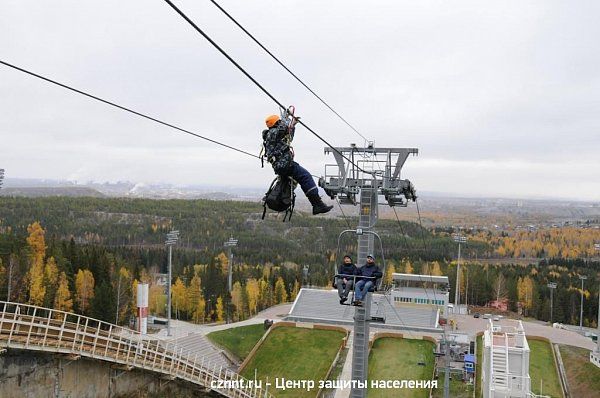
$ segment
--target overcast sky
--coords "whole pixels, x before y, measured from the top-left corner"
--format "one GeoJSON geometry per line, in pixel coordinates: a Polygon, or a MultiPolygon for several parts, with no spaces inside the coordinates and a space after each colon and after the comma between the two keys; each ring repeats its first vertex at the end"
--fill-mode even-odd
{"type": "MultiPolygon", "coordinates": [[[[596,1],[331,1],[244,1],[220,0],[221,4],[377,146],[418,147],[421,155],[408,159],[403,174],[420,190],[482,196],[523,197],[553,197],[600,200],[600,2],[596,1]]],[[[277,112],[277,107],[162,0],[42,1],[6,0],[0,1],[0,59],[257,154],[265,116],[277,112]]],[[[0,164],[10,177],[156,183],[267,186],[271,179],[271,167],[260,168],[258,160],[216,146],[58,88],[0,65],[0,164]]],[[[294,104],[305,122],[337,146],[362,140],[280,68],[207,0],[174,0],[186,13],[285,104],[294,104]]],[[[323,174],[323,165],[334,160],[323,155],[323,144],[303,128],[298,128],[295,141],[296,158],[315,174],[323,174]]]]}

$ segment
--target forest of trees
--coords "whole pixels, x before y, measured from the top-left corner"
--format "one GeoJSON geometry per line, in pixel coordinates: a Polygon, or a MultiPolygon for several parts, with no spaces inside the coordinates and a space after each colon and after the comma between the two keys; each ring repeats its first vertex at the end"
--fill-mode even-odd
{"type": "MultiPolygon", "coordinates": [[[[356,219],[318,218],[297,214],[290,224],[274,218],[262,221],[260,204],[247,202],[77,198],[0,198],[0,297],[89,315],[109,322],[128,323],[134,315],[136,283],[150,282],[150,312],[160,316],[166,313],[166,298],[163,286],[153,284],[153,274],[166,271],[165,234],[172,229],[181,230],[181,239],[173,253],[173,314],[180,319],[201,322],[244,319],[271,305],[293,300],[303,283],[319,286],[330,285],[338,252],[337,241],[339,232],[356,223],[356,219]],[[239,240],[232,271],[234,283],[231,295],[227,290],[228,260],[222,245],[232,235],[239,240]],[[310,266],[309,280],[303,280],[302,267],[310,266]]],[[[556,258],[547,258],[528,266],[483,264],[474,260],[497,256],[499,247],[517,247],[531,236],[523,235],[493,237],[473,234],[463,252],[469,263],[464,269],[462,293],[467,295],[469,304],[482,305],[499,298],[508,300],[510,309],[540,319],[549,320],[549,281],[557,282],[559,286],[554,293],[554,321],[578,323],[579,275],[586,274],[584,324],[594,326],[596,319],[599,263],[586,258],[562,257],[560,253],[571,253],[573,248],[563,252],[562,242],[589,242],[575,231],[567,231],[564,237],[553,231],[551,236],[539,238],[561,247],[556,258]]],[[[384,254],[376,252],[378,263],[387,260],[386,278],[390,279],[392,271],[448,275],[453,289],[456,270],[453,262],[457,248],[448,232],[424,230],[416,223],[383,220],[376,226],[383,240],[384,254]]],[[[340,255],[357,251],[355,239],[347,238],[339,249],[340,255]]]]}
{"type": "MultiPolygon", "coordinates": [[[[571,324],[579,324],[581,289],[580,275],[587,275],[583,291],[584,301],[584,326],[597,327],[600,261],[552,259],[526,266],[511,264],[490,265],[470,260],[461,264],[460,290],[462,303],[466,300],[469,305],[485,306],[494,301],[507,301],[509,310],[527,317],[550,321],[550,289],[547,285],[551,282],[557,283],[557,287],[553,293],[553,321],[571,324]]],[[[448,275],[450,284],[450,297],[454,297],[456,282],[456,262],[428,262],[404,260],[397,264],[393,262],[389,263],[384,281],[390,283],[392,272],[418,273],[428,275],[448,275]]]]}

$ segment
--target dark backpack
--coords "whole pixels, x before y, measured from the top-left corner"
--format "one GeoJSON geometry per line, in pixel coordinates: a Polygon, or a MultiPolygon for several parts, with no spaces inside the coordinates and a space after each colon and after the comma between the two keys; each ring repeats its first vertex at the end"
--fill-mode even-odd
{"type": "Polygon", "coordinates": [[[265,218],[267,207],[272,210],[278,212],[286,212],[283,219],[284,223],[286,219],[290,220],[294,209],[296,196],[294,192],[295,185],[295,181],[288,177],[279,177],[274,179],[264,197],[262,201],[263,203],[263,212],[262,219],[265,218]]]}

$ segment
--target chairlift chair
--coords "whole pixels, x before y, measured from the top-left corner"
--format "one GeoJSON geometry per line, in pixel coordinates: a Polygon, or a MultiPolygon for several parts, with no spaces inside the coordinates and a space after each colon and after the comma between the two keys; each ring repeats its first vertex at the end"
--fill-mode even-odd
{"type": "MultiPolygon", "coordinates": [[[[363,234],[370,234],[376,237],[379,242],[379,244],[382,262],[382,267],[381,267],[383,275],[385,275],[386,269],[386,264],[381,237],[376,232],[372,231],[359,229],[355,230],[348,229],[343,231],[339,234],[336,252],[336,262],[337,262],[340,257],[341,242],[342,236],[348,233],[363,234]]],[[[353,287],[350,293],[352,300],[348,303],[340,304],[350,306],[353,301],[355,292],[356,280],[358,278],[368,278],[355,275],[342,275],[337,273],[337,263],[334,263],[334,275],[332,285],[335,289],[337,286],[336,279],[342,277],[350,277],[354,279],[353,287]]],[[[376,285],[375,283],[369,290],[369,292],[373,293],[381,289],[383,281],[383,276],[376,285]]],[[[382,317],[372,317],[375,320],[382,317]]]]}

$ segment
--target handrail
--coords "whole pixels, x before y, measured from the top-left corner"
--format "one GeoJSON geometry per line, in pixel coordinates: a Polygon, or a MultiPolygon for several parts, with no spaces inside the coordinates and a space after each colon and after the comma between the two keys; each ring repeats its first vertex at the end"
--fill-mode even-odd
{"type": "Polygon", "coordinates": [[[0,346],[23,349],[71,354],[117,363],[133,368],[143,369],[182,379],[213,390],[229,398],[272,398],[272,396],[260,386],[227,369],[220,366],[175,343],[151,337],[130,329],[78,314],[26,304],[4,301],[0,301],[0,346]],[[214,382],[225,381],[222,385],[214,382]]]}

